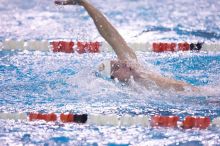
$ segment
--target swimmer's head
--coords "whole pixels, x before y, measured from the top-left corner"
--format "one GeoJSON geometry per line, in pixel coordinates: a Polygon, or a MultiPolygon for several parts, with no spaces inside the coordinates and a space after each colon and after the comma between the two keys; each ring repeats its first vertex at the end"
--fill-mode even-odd
{"type": "Polygon", "coordinates": [[[113,61],[107,60],[105,61],[104,61],[100,64],[98,68],[99,72],[102,77],[107,78],[116,79],[116,77],[119,81],[126,82],[132,77],[130,76],[134,76],[134,69],[132,69],[132,67],[127,63],[129,62],[121,61],[113,61]]]}

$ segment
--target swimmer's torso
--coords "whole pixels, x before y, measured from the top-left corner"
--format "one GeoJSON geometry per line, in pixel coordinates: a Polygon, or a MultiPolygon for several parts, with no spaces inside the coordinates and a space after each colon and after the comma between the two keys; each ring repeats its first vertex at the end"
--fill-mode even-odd
{"type": "Polygon", "coordinates": [[[112,66],[112,77],[122,82],[128,83],[128,84],[132,81],[133,81],[138,84],[145,87],[145,88],[150,89],[154,88],[157,89],[173,89],[173,90],[182,92],[183,91],[190,87],[191,88],[194,90],[196,90],[196,88],[192,88],[192,86],[184,82],[180,81],[176,81],[176,80],[165,77],[158,73],[148,69],[144,68],[139,64],[136,62],[120,61],[115,61],[112,66]]]}

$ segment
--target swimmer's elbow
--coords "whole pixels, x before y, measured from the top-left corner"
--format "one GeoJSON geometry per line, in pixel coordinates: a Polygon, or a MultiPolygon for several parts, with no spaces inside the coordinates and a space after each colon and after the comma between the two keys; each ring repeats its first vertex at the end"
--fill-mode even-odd
{"type": "Polygon", "coordinates": [[[200,92],[199,88],[196,87],[190,84],[184,82],[180,82],[174,85],[174,89],[177,91],[189,91],[192,92],[190,91],[195,92],[200,92]]]}

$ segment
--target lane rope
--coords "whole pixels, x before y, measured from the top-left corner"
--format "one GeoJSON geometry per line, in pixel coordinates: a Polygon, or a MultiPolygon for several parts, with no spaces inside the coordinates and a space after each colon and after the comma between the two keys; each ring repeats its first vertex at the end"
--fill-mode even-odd
{"type": "MultiPolygon", "coordinates": [[[[7,50],[29,50],[44,51],[61,52],[68,53],[72,53],[76,52],[80,54],[85,53],[97,53],[105,51],[112,51],[111,47],[105,42],[95,42],[97,41],[91,42],[80,41],[64,40],[53,40],[49,41],[45,40],[30,40],[26,41],[22,40],[12,40],[6,39],[0,43],[0,49],[7,50]]],[[[220,43],[212,43],[194,42],[190,43],[186,42],[147,42],[143,43],[128,43],[128,45],[136,51],[151,52],[168,52],[187,51],[219,51],[220,49],[220,43]]]]}
{"type": "Polygon", "coordinates": [[[220,127],[220,117],[215,118],[211,121],[211,117],[204,117],[186,116],[181,122],[179,116],[167,116],[155,115],[150,117],[148,116],[142,115],[134,116],[126,115],[122,116],[112,115],[105,115],[85,114],[81,114],[63,113],[59,114],[51,113],[0,113],[0,120],[17,120],[38,121],[53,122],[70,123],[85,124],[101,126],[134,126],[151,127],[155,128],[156,127],[179,128],[186,129],[206,129],[212,126],[220,127]]]}

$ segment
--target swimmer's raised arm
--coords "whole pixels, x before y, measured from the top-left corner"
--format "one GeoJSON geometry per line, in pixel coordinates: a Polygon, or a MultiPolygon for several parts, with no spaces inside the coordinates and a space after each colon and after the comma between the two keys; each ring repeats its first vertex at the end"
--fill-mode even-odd
{"type": "Polygon", "coordinates": [[[117,55],[119,60],[127,61],[128,60],[133,60],[137,61],[137,59],[136,55],[133,50],[129,47],[123,38],[119,33],[112,25],[104,16],[102,13],[87,1],[85,0],[56,0],[55,3],[55,4],[64,5],[80,5],[84,7],[92,18],[99,32],[102,36],[111,46],[114,50],[117,55]]]}
{"type": "Polygon", "coordinates": [[[118,57],[119,61],[107,61],[106,63],[102,63],[100,69],[99,67],[99,71],[104,73],[107,77],[116,78],[120,81],[128,83],[131,77],[134,81],[147,88],[148,88],[155,85],[154,84],[163,89],[174,89],[175,91],[182,92],[189,88],[198,93],[199,89],[193,86],[181,81],[176,81],[176,80],[164,77],[160,74],[158,74],[154,72],[149,72],[149,70],[142,70],[141,66],[138,64],[136,55],[132,49],[128,47],[127,43],[125,41],[119,33],[104,16],[103,14],[88,2],[85,0],[56,0],[55,3],[61,5],[80,5],[84,7],[92,18],[99,32],[106,41],[111,45],[118,57]],[[131,60],[135,60],[135,64],[133,61],[131,60]],[[132,63],[129,62],[132,61],[132,63]]]}

